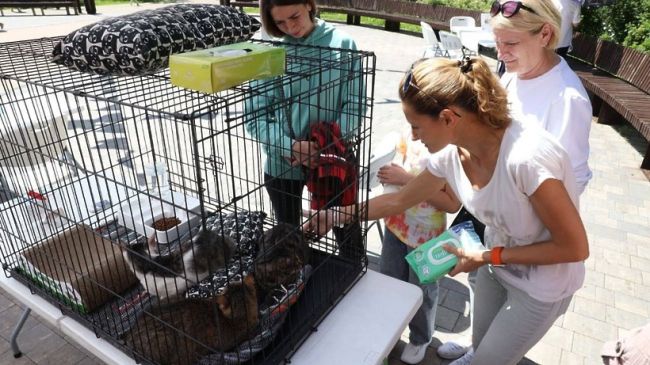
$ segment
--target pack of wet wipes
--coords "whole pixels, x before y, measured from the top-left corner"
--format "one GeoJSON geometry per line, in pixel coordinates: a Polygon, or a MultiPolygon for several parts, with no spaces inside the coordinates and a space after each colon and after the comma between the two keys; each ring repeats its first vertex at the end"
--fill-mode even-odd
{"type": "Polygon", "coordinates": [[[422,284],[434,282],[449,272],[457,263],[457,257],[454,255],[445,251],[443,247],[445,244],[466,250],[479,250],[483,247],[476,233],[471,222],[467,221],[454,226],[444,232],[438,236],[426,242],[417,248],[411,251],[405,258],[418,277],[422,284]]]}

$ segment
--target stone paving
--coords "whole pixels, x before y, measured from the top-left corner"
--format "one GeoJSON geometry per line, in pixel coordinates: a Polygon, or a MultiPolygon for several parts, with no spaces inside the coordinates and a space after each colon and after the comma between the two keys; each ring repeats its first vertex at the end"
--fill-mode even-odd
{"type": "MultiPolygon", "coordinates": [[[[586,261],[587,271],[585,284],[576,294],[567,313],[557,321],[549,332],[526,356],[520,364],[600,364],[599,352],[603,342],[624,335],[630,330],[648,322],[650,311],[650,182],[639,168],[646,142],[628,125],[612,126],[592,123],[590,163],[594,176],[582,198],[581,211],[590,240],[590,258],[586,261]]],[[[373,137],[376,141],[390,131],[402,128],[405,122],[397,98],[396,85],[409,65],[422,54],[423,40],[416,36],[371,28],[350,26],[341,24],[342,28],[353,36],[361,49],[374,51],[377,56],[373,137]]],[[[13,359],[8,340],[21,311],[20,304],[0,290],[0,364],[97,364],[102,363],[35,315],[29,317],[19,338],[19,343],[25,355],[19,359],[13,359]]],[[[435,355],[435,348],[447,340],[468,341],[471,330],[468,314],[468,292],[465,274],[454,278],[447,277],[442,280],[434,339],[422,364],[448,364],[435,355]]],[[[0,42],[62,34],[106,16],[122,14],[154,6],[150,4],[140,6],[99,6],[97,16],[59,16],[54,8],[46,10],[47,16],[7,16],[0,18],[5,27],[0,33],[0,42]]],[[[371,269],[377,269],[377,258],[382,245],[374,228],[369,236],[368,249],[371,269]]],[[[407,329],[387,360],[390,365],[403,364],[398,358],[409,334],[407,329]]]]}

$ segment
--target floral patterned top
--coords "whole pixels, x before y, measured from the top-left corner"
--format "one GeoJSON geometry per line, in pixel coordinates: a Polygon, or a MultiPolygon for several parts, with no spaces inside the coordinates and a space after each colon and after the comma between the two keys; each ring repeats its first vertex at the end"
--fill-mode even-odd
{"type": "MultiPolygon", "coordinates": [[[[404,243],[411,247],[416,247],[444,232],[446,228],[446,213],[437,209],[432,205],[426,202],[422,202],[400,214],[388,217],[384,219],[386,227],[404,243]]],[[[418,141],[413,141],[410,137],[410,132],[402,135],[397,145],[397,152],[393,162],[400,165],[408,172],[412,174],[418,174],[424,170],[429,157],[429,153],[425,146],[418,141]]],[[[385,187],[387,191],[391,187],[385,187]]]]}

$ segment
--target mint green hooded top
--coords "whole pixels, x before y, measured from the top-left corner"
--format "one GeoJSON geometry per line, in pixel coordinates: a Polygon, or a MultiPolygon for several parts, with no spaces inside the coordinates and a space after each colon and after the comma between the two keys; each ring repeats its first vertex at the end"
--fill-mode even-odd
{"type": "Polygon", "coordinates": [[[322,20],[316,18],[316,26],[306,38],[297,39],[289,36],[283,38],[288,57],[292,57],[293,62],[287,64],[287,74],[282,78],[268,79],[252,83],[253,96],[246,101],[246,128],[249,134],[260,143],[267,157],[265,171],[268,175],[285,179],[304,179],[301,167],[291,167],[288,159],[291,157],[291,146],[297,140],[306,140],[311,125],[323,121],[339,123],[343,136],[355,135],[365,111],[365,86],[363,80],[361,54],[345,52],[339,50],[304,47],[295,48],[290,45],[304,45],[357,50],[356,44],[348,35],[322,20]],[[291,109],[290,121],[296,138],[292,139],[286,114],[291,109]],[[256,90],[264,90],[256,95],[256,90]]]}

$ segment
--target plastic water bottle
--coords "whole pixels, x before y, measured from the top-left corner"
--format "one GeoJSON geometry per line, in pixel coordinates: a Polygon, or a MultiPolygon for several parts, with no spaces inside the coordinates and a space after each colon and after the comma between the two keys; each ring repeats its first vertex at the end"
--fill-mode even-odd
{"type": "Polygon", "coordinates": [[[158,195],[158,193],[161,197],[165,197],[169,195],[169,182],[168,177],[167,168],[164,162],[159,161],[148,164],[144,166],[144,170],[147,188],[150,193],[158,195]]]}

